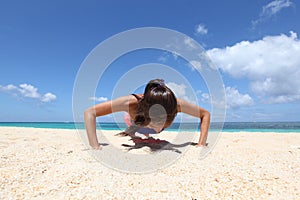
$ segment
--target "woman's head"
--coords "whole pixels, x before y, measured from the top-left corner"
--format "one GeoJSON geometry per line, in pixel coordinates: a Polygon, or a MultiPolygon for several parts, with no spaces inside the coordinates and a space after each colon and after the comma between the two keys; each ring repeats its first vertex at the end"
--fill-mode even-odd
{"type": "Polygon", "coordinates": [[[136,116],[134,121],[136,125],[145,126],[149,125],[150,123],[155,124],[161,124],[164,126],[169,126],[173,121],[177,113],[177,101],[175,96],[173,92],[165,85],[164,80],[160,79],[156,79],[149,81],[145,88],[144,95],[138,106],[136,116]]]}

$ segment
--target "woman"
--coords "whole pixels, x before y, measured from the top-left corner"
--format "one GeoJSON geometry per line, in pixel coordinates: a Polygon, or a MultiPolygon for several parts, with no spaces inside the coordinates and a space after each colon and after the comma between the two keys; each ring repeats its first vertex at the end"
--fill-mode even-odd
{"type": "Polygon", "coordinates": [[[201,123],[200,130],[201,132],[198,144],[195,146],[206,146],[206,142],[210,123],[210,113],[206,110],[181,99],[176,98],[174,94],[164,83],[163,79],[156,79],[150,81],[145,88],[144,94],[134,94],[117,98],[113,100],[101,103],[92,107],[87,109],[84,113],[85,124],[90,146],[94,149],[100,150],[102,148],[98,141],[96,134],[96,117],[110,114],[114,112],[118,112],[123,111],[128,113],[131,119],[131,125],[124,133],[131,134],[137,132],[145,134],[159,133],[171,125],[177,113],[182,112],[201,119],[201,123]]]}

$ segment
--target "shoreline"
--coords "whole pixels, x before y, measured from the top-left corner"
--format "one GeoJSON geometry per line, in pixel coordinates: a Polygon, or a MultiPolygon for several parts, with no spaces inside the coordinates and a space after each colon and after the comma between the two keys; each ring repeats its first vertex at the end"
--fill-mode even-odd
{"type": "MultiPolygon", "coordinates": [[[[266,132],[289,133],[300,133],[300,122],[226,122],[222,123],[218,122],[211,122],[210,132],[217,132],[215,131],[224,132],[266,132]]],[[[0,122],[0,127],[21,127],[44,128],[57,129],[70,130],[85,130],[85,124],[82,122],[78,123],[70,122],[0,122]]],[[[181,123],[175,122],[169,127],[164,131],[185,131],[190,132],[196,131],[200,132],[199,123],[181,123]]],[[[97,122],[97,130],[104,130],[102,131],[111,130],[125,130],[128,126],[122,122],[114,123],[116,122],[97,122]]]]}
{"type": "MultiPolygon", "coordinates": [[[[34,128],[0,127],[0,151],[1,158],[0,169],[0,198],[9,199],[39,198],[48,199],[64,199],[68,198],[75,199],[122,199],[126,198],[135,199],[222,199],[243,199],[247,198],[260,199],[300,199],[300,193],[300,142],[300,134],[248,132],[237,133],[227,132],[221,133],[217,143],[213,150],[203,159],[199,159],[199,149],[192,146],[173,163],[166,167],[151,173],[134,174],[117,171],[105,166],[91,156],[90,151],[84,146],[74,130],[34,128]]],[[[117,131],[103,131],[109,135],[114,135],[117,131]]],[[[117,138],[119,142],[126,138],[117,138]]],[[[169,135],[162,135],[163,138],[169,135]]]]}
{"type": "MultiPolygon", "coordinates": [[[[286,134],[294,134],[292,133],[300,134],[300,130],[296,129],[297,130],[289,129],[259,129],[249,130],[245,129],[229,130],[231,131],[222,129],[222,131],[210,130],[208,131],[213,133],[217,132],[222,133],[267,133],[286,134]]],[[[29,128],[36,129],[40,129],[59,130],[76,131],[81,130],[79,131],[85,130],[84,128],[80,129],[74,128],[67,128],[47,127],[35,127],[27,126],[29,127],[23,126],[25,127],[19,126],[1,126],[0,124],[0,129],[3,128],[20,128],[31,129],[29,128]]],[[[101,129],[98,127],[97,126],[97,131],[121,131],[124,129],[101,129]]],[[[164,132],[179,132],[173,129],[165,129],[164,132]]],[[[197,131],[187,130],[181,130],[180,132],[195,132],[197,131]]],[[[200,131],[199,129],[197,132],[200,131]]]]}

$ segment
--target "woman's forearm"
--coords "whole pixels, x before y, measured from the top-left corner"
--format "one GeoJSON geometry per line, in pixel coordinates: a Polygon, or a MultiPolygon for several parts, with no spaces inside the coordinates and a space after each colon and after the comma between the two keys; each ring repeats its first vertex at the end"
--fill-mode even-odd
{"type": "Polygon", "coordinates": [[[201,119],[201,123],[200,130],[201,131],[199,140],[198,145],[201,146],[206,146],[206,139],[207,141],[208,132],[210,124],[210,113],[207,111],[203,116],[201,119]]]}
{"type": "Polygon", "coordinates": [[[90,146],[91,146],[96,149],[100,147],[100,145],[99,145],[96,133],[96,117],[94,109],[87,109],[84,113],[84,117],[86,129],[89,142],[90,146]]]}

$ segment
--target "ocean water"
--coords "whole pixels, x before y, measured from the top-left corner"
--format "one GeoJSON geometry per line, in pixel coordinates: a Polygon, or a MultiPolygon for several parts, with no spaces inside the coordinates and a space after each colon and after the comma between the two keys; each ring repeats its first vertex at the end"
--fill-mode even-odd
{"type": "MultiPolygon", "coordinates": [[[[300,132],[300,122],[225,122],[224,124],[220,123],[211,123],[210,131],[236,132],[246,131],[247,132],[281,132],[285,133],[292,132],[300,132]]],[[[84,123],[62,122],[0,122],[0,126],[19,127],[47,128],[64,129],[85,129],[84,123]]],[[[168,131],[199,131],[199,124],[191,123],[173,123],[170,127],[165,130],[168,131]]],[[[101,123],[101,122],[97,124],[97,129],[108,130],[123,130],[127,127],[125,123],[101,123]]]]}

